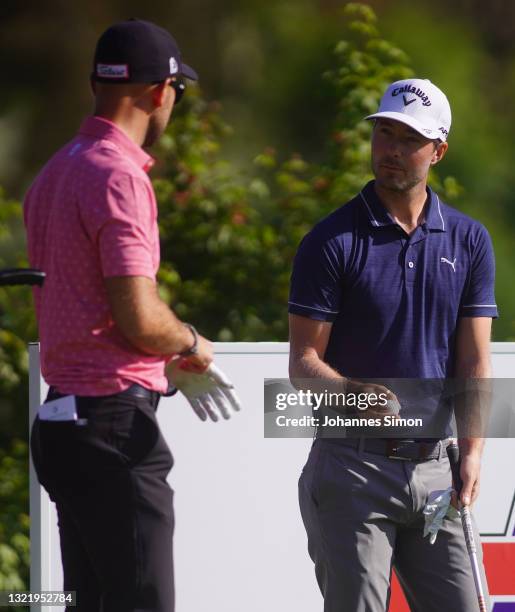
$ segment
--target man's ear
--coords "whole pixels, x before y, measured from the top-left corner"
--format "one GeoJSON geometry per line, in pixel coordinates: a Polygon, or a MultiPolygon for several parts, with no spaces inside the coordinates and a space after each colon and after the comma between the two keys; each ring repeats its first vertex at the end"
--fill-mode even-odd
{"type": "Polygon", "coordinates": [[[159,108],[164,104],[168,90],[171,79],[169,78],[164,81],[159,83],[153,87],[152,92],[152,100],[155,108],[159,108]]]}
{"type": "Polygon", "coordinates": [[[433,154],[431,161],[431,165],[435,165],[441,161],[445,155],[447,151],[448,147],[448,143],[446,142],[439,142],[435,148],[433,154]]]}

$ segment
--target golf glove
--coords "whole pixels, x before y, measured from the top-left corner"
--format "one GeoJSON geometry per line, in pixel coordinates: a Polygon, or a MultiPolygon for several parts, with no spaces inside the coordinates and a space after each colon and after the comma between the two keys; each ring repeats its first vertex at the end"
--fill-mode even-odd
{"type": "Polygon", "coordinates": [[[399,415],[401,408],[400,403],[396,400],[390,399],[392,400],[387,400],[386,407],[390,410],[392,414],[397,415],[399,415]]]}
{"type": "Polygon", "coordinates": [[[241,409],[240,401],[234,390],[234,385],[230,382],[222,371],[212,364],[202,373],[191,372],[180,368],[180,358],[167,364],[166,373],[169,382],[179,390],[186,398],[197,415],[202,421],[206,421],[208,417],[215,422],[219,420],[220,416],[228,420],[234,412],[241,409]]]}
{"type": "Polygon", "coordinates": [[[428,501],[423,510],[425,521],[423,537],[430,535],[429,539],[430,544],[434,544],[439,530],[442,526],[443,520],[447,517],[451,519],[459,517],[459,513],[451,504],[452,486],[444,491],[436,491],[429,494],[428,501]]]}

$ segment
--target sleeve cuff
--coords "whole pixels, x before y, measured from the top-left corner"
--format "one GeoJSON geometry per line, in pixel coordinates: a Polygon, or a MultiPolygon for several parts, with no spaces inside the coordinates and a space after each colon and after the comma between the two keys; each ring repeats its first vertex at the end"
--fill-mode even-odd
{"type": "Polygon", "coordinates": [[[331,322],[335,321],[339,313],[336,311],[331,311],[317,307],[303,305],[293,302],[288,302],[288,311],[289,313],[301,316],[315,320],[331,322]]]}
{"type": "Polygon", "coordinates": [[[466,305],[461,307],[459,313],[459,317],[486,317],[497,318],[499,317],[497,306],[494,304],[476,304],[472,305],[466,305]]]}
{"type": "Polygon", "coordinates": [[[147,277],[156,282],[156,276],[153,269],[149,267],[142,267],[140,264],[132,266],[128,265],[110,266],[106,269],[103,270],[103,277],[106,278],[112,277],[135,276],[142,276],[147,277]]]}

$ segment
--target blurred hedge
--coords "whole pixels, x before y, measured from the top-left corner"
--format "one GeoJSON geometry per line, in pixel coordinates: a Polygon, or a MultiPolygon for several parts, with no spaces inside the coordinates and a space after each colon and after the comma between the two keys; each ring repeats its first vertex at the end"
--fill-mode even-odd
{"type": "Polygon", "coordinates": [[[0,591],[7,590],[25,590],[29,581],[29,528],[28,503],[29,490],[28,476],[27,445],[19,440],[15,440],[5,451],[0,448],[0,591]]]}
{"type": "MultiPolygon", "coordinates": [[[[198,90],[192,90],[178,109],[167,133],[160,143],[158,177],[154,182],[159,205],[160,230],[162,242],[162,265],[159,277],[162,295],[183,319],[193,322],[207,336],[219,341],[270,341],[287,339],[286,307],[291,263],[299,241],[315,222],[355,195],[370,176],[370,123],[361,120],[375,109],[384,90],[391,81],[413,75],[406,54],[381,37],[374,12],[366,5],[350,3],[343,9],[346,25],[346,37],[335,45],[332,66],[323,77],[330,85],[338,105],[328,142],[325,160],[321,165],[297,155],[268,149],[256,154],[252,171],[239,173],[224,157],[222,144],[231,134],[231,128],[223,123],[218,105],[205,101],[198,90]]],[[[450,178],[441,182],[433,175],[432,181],[446,200],[460,192],[456,182],[450,178]]]]}

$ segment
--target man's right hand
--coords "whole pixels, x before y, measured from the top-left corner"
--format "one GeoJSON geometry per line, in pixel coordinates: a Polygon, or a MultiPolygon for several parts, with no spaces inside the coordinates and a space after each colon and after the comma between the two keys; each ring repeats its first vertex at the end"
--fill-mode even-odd
{"type": "Polygon", "coordinates": [[[359,415],[365,418],[377,418],[381,419],[386,416],[398,416],[400,409],[400,405],[397,398],[394,393],[385,386],[368,382],[364,383],[348,379],[346,387],[346,393],[352,393],[356,395],[363,394],[388,397],[386,406],[379,404],[379,399],[376,405],[370,405],[364,410],[359,410],[359,415]]]}
{"type": "Polygon", "coordinates": [[[205,371],[213,361],[213,346],[211,342],[204,337],[199,335],[197,347],[198,351],[197,353],[186,357],[182,357],[181,364],[181,369],[192,372],[201,373],[205,371]]]}

